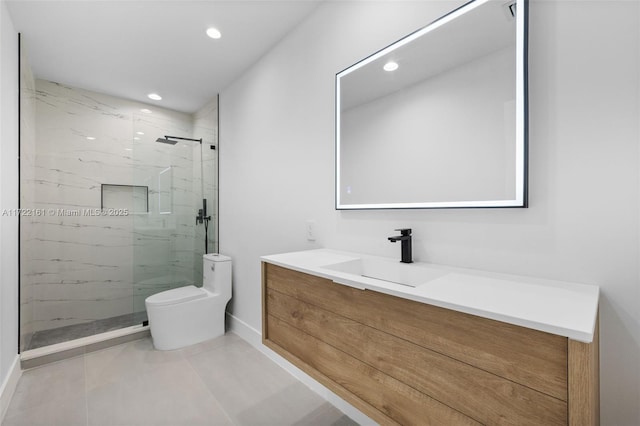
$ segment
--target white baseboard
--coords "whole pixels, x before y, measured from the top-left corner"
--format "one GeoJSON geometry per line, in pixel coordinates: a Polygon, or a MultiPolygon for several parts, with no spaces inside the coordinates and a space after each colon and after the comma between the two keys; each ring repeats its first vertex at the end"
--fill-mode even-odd
{"type": "Polygon", "coordinates": [[[334,393],[278,354],[262,344],[262,337],[261,332],[250,326],[250,325],[229,313],[227,313],[229,331],[233,332],[253,346],[303,383],[316,393],[329,402],[348,416],[353,420],[361,425],[378,425],[374,421],[357,409],[334,393]]]}
{"type": "Polygon", "coordinates": [[[0,424],[3,420],[13,396],[22,373],[20,366],[20,357],[17,353],[7,375],[7,376],[0,386],[0,424]]]}

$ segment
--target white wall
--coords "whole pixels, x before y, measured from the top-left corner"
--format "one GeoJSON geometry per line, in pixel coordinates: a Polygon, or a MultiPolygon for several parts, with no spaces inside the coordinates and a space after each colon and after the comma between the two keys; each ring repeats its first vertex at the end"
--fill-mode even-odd
{"type": "Polygon", "coordinates": [[[640,308],[639,277],[640,249],[639,103],[639,4],[635,1],[530,1],[530,209],[379,211],[334,211],[334,74],[461,3],[453,1],[371,2],[328,2],[221,94],[220,251],[234,257],[234,297],[231,307],[234,316],[259,331],[260,327],[260,255],[325,246],[398,258],[400,249],[386,240],[396,227],[414,228],[414,253],[417,260],[601,285],[601,388],[603,425],[640,425],[640,308]],[[315,218],[319,237],[314,244],[305,240],[304,221],[315,218]]]}
{"type": "MultiPolygon", "coordinates": [[[[5,209],[17,209],[18,204],[18,35],[15,30],[4,1],[0,5],[0,202],[0,212],[5,209]]],[[[0,215],[0,385],[5,382],[18,352],[18,218],[14,215],[10,216],[0,215]]]]}

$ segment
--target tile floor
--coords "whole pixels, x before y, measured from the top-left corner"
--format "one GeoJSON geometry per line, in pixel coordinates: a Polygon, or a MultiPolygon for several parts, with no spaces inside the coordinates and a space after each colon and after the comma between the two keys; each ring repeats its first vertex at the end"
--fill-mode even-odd
{"type": "Polygon", "coordinates": [[[2,425],[6,426],[21,425],[65,426],[82,425],[119,426],[244,425],[253,426],[318,425],[352,426],[357,424],[235,334],[230,333],[217,339],[175,351],[154,351],[150,337],[25,371],[21,378],[2,425]]]}

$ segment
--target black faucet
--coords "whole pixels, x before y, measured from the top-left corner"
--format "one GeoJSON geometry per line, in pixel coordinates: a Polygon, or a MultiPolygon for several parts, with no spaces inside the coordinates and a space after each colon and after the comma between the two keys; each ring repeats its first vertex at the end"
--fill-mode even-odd
{"type": "Polygon", "coordinates": [[[388,241],[394,242],[401,241],[401,263],[413,263],[412,258],[412,244],[411,229],[396,229],[396,231],[400,231],[402,235],[398,236],[388,237],[388,241]]]}
{"type": "Polygon", "coordinates": [[[207,216],[206,201],[206,199],[203,199],[203,208],[198,210],[198,214],[196,217],[196,225],[205,223],[207,221],[211,220],[211,216],[207,216]]]}

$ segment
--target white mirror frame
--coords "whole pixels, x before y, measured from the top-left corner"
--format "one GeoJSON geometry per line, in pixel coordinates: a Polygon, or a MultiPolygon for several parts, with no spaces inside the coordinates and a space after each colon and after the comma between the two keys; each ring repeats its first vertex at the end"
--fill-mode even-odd
{"type": "Polygon", "coordinates": [[[335,201],[336,210],[393,209],[465,208],[499,208],[528,207],[528,168],[527,164],[528,138],[528,67],[527,63],[528,29],[528,0],[515,0],[517,10],[516,17],[516,117],[515,127],[516,131],[515,150],[515,183],[516,195],[514,199],[428,202],[362,204],[344,204],[340,198],[341,179],[340,172],[341,158],[340,151],[341,147],[340,132],[341,127],[340,116],[341,94],[340,83],[341,78],[377,59],[401,47],[489,1],[490,0],[472,0],[424,27],[336,74],[336,86],[335,156],[336,160],[335,201]]]}

